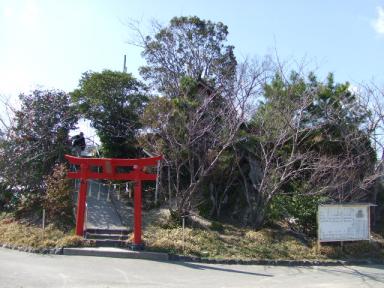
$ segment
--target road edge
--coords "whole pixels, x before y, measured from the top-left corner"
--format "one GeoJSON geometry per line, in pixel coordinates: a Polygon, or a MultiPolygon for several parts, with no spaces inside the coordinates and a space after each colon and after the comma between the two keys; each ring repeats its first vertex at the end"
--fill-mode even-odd
{"type": "Polygon", "coordinates": [[[170,253],[164,253],[149,251],[130,251],[126,253],[122,253],[111,251],[102,251],[92,250],[92,247],[70,247],[48,248],[34,248],[0,243],[0,247],[13,250],[30,253],[39,254],[65,255],[90,256],[120,258],[142,259],[157,261],[184,262],[189,262],[207,264],[245,265],[287,266],[341,266],[364,265],[384,265],[384,260],[376,259],[348,259],[310,260],[304,259],[300,260],[278,259],[220,259],[181,255],[170,253]],[[76,251],[76,253],[68,252],[69,251],[76,251]]]}

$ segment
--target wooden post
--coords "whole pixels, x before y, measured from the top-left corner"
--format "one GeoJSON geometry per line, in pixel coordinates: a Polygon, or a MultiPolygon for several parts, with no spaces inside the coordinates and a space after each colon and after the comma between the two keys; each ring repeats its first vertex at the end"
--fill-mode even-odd
{"type": "Polygon", "coordinates": [[[320,234],[320,230],[319,225],[320,227],[319,220],[319,207],[316,214],[317,222],[317,245],[316,249],[318,254],[321,254],[321,249],[320,234]]]}
{"type": "Polygon", "coordinates": [[[185,215],[183,215],[182,218],[182,242],[183,240],[182,245],[183,254],[185,254],[185,215]]]}
{"type": "Polygon", "coordinates": [[[371,243],[371,206],[367,206],[367,210],[368,224],[368,233],[369,243],[371,243]]]}
{"type": "Polygon", "coordinates": [[[45,230],[45,209],[43,209],[42,220],[42,229],[45,230]]]}
{"type": "Polygon", "coordinates": [[[43,207],[42,220],[42,239],[44,239],[45,235],[45,210],[43,207]]]}
{"type": "Polygon", "coordinates": [[[171,184],[170,166],[168,163],[168,185],[169,201],[169,207],[172,207],[172,201],[171,197],[172,199],[171,184]]]}

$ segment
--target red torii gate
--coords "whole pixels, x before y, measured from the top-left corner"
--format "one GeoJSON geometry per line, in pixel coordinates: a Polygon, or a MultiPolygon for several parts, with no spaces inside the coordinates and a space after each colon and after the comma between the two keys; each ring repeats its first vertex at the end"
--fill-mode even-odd
{"type": "Polygon", "coordinates": [[[71,164],[80,166],[80,170],[75,172],[68,172],[68,177],[74,179],[80,179],[81,182],[77,202],[76,229],[76,235],[83,236],[84,232],[84,224],[86,197],[88,184],[88,179],[130,180],[135,181],[134,188],[134,234],[133,245],[137,247],[142,246],[141,234],[142,216],[141,210],[142,202],[142,181],[155,181],[157,178],[157,174],[148,174],[143,171],[144,168],[148,166],[157,166],[158,161],[162,160],[162,156],[134,159],[122,159],[100,158],[82,158],[69,155],[65,155],[65,157],[71,164]],[[117,171],[117,167],[133,167],[133,170],[129,172],[121,172],[117,171]]]}

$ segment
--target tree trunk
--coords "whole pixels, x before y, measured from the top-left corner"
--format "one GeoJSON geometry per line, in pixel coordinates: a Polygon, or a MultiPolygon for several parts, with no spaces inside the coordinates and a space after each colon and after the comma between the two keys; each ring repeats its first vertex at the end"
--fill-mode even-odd
{"type": "Polygon", "coordinates": [[[256,229],[258,229],[262,227],[264,223],[265,219],[266,209],[265,209],[263,204],[256,205],[258,204],[254,203],[253,207],[248,207],[243,218],[246,219],[246,225],[250,226],[256,229]]]}

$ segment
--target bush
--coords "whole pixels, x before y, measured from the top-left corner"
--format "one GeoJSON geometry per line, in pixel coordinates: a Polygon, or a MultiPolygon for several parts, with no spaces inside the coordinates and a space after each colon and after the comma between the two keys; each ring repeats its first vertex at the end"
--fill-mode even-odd
{"type": "Polygon", "coordinates": [[[320,196],[308,195],[297,193],[292,194],[279,194],[272,198],[267,210],[267,218],[270,222],[281,221],[285,221],[294,230],[304,233],[309,236],[315,236],[317,229],[317,206],[325,200],[320,196]]]}
{"type": "Polygon", "coordinates": [[[26,220],[31,223],[36,223],[40,221],[41,220],[42,212],[42,205],[44,196],[40,194],[22,194],[17,201],[17,205],[15,205],[15,209],[14,214],[16,219],[22,219],[26,220]]]}
{"type": "Polygon", "coordinates": [[[71,186],[71,181],[67,178],[67,174],[68,170],[64,164],[59,165],[55,166],[52,175],[46,178],[46,194],[43,205],[46,211],[46,216],[47,222],[51,223],[58,228],[66,230],[70,228],[74,224],[73,213],[73,206],[71,186]]]}
{"type": "Polygon", "coordinates": [[[67,235],[61,239],[56,243],[56,247],[85,247],[92,246],[92,245],[91,241],[87,240],[84,240],[83,237],[82,237],[75,235],[67,235]]]}

